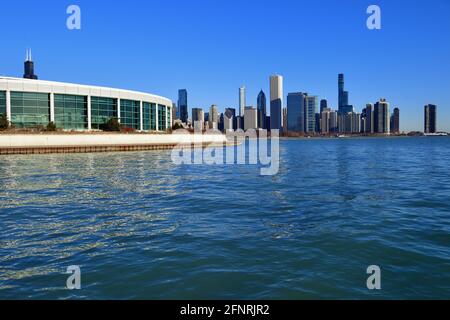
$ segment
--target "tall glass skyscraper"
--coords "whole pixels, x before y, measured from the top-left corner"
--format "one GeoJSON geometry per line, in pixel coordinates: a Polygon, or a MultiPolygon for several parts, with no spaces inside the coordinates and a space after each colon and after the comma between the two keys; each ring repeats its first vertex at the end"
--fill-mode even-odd
{"type": "Polygon", "coordinates": [[[297,93],[289,93],[287,97],[287,127],[288,131],[293,132],[305,132],[305,111],[306,95],[300,92],[297,93]]]}
{"type": "Polygon", "coordinates": [[[437,106],[435,105],[429,104],[425,106],[424,115],[425,122],[424,125],[424,132],[427,133],[437,133],[437,106]]]}
{"type": "Polygon", "coordinates": [[[374,116],[373,112],[374,108],[372,104],[367,104],[365,110],[365,132],[368,133],[374,133],[374,116]]]}
{"type": "Polygon", "coordinates": [[[345,95],[345,85],[344,74],[339,74],[338,77],[338,107],[340,108],[347,105],[349,100],[345,101],[347,97],[348,100],[348,95],[345,95]]]}
{"type": "Polygon", "coordinates": [[[321,113],[328,108],[328,101],[326,99],[322,99],[320,102],[320,113],[321,113]]]}
{"type": "Polygon", "coordinates": [[[350,112],[354,112],[353,106],[349,104],[349,95],[348,91],[345,91],[345,85],[344,74],[339,74],[338,77],[338,112],[341,114],[346,114],[350,112]]]}
{"type": "Polygon", "coordinates": [[[387,99],[380,99],[380,101],[375,104],[374,107],[374,111],[373,115],[374,119],[374,133],[390,134],[390,118],[389,103],[385,100],[387,99]]]}
{"type": "Polygon", "coordinates": [[[178,93],[178,105],[180,118],[183,123],[186,123],[188,120],[188,94],[186,89],[180,89],[178,93]]]}
{"type": "Polygon", "coordinates": [[[400,132],[400,110],[399,108],[395,108],[392,116],[391,131],[392,133],[399,134],[400,132]]]}
{"type": "Polygon", "coordinates": [[[305,132],[308,133],[315,133],[316,131],[316,113],[318,113],[318,97],[316,96],[308,96],[306,97],[305,118],[305,132]]]}
{"type": "Polygon", "coordinates": [[[243,85],[243,87],[239,88],[239,115],[240,117],[244,117],[245,110],[246,104],[246,89],[243,85]]]}
{"type": "Polygon", "coordinates": [[[266,105],[266,98],[265,93],[261,90],[257,98],[257,102],[258,120],[258,128],[265,129],[266,129],[266,112],[267,114],[266,105]]]}
{"type": "Polygon", "coordinates": [[[270,77],[270,113],[271,111],[270,120],[270,129],[273,130],[277,129],[281,131],[282,129],[282,123],[283,95],[283,77],[279,75],[274,75],[270,77]]]}

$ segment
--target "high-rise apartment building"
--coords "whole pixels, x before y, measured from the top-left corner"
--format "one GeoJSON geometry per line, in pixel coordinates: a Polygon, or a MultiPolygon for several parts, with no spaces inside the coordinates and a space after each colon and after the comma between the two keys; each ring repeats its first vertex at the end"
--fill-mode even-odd
{"type": "Polygon", "coordinates": [[[341,133],[356,134],[361,132],[361,114],[353,112],[350,112],[346,114],[339,114],[338,117],[338,131],[341,133]]]}
{"type": "Polygon", "coordinates": [[[424,132],[428,134],[431,133],[437,133],[437,106],[432,104],[429,104],[424,107],[424,132]]]}
{"type": "Polygon", "coordinates": [[[270,118],[270,130],[276,130],[274,129],[282,130],[282,120],[283,98],[283,80],[282,76],[278,75],[274,75],[270,77],[270,113],[271,111],[270,118]]]}
{"type": "Polygon", "coordinates": [[[400,132],[400,112],[399,108],[395,108],[393,113],[392,115],[391,128],[391,132],[395,134],[399,134],[400,132]]]}
{"type": "Polygon", "coordinates": [[[245,108],[244,121],[244,130],[255,129],[257,129],[257,122],[258,118],[257,117],[257,109],[253,107],[247,107],[245,108]]]}
{"type": "Polygon", "coordinates": [[[389,134],[390,132],[390,118],[389,103],[385,100],[387,99],[380,99],[374,106],[374,110],[373,114],[374,120],[374,133],[385,134],[389,134]]]}
{"type": "Polygon", "coordinates": [[[365,133],[370,133],[368,134],[374,133],[374,120],[373,111],[374,109],[373,104],[367,104],[364,112],[365,122],[365,133]]]}
{"type": "Polygon", "coordinates": [[[212,129],[217,130],[218,128],[219,120],[219,116],[218,109],[216,105],[212,105],[210,108],[209,115],[209,128],[212,129]]]}
{"type": "Polygon", "coordinates": [[[327,108],[324,108],[320,114],[320,132],[323,134],[328,134],[331,132],[330,127],[330,121],[331,109],[327,108]]]}
{"type": "Polygon", "coordinates": [[[204,115],[204,111],[200,108],[193,108],[192,111],[192,123],[194,127],[194,129],[199,130],[203,130],[204,126],[205,119],[204,115]]]}
{"type": "Polygon", "coordinates": [[[330,133],[337,133],[338,131],[338,113],[335,111],[330,111],[330,116],[329,123],[330,121],[329,127],[330,133]]]}

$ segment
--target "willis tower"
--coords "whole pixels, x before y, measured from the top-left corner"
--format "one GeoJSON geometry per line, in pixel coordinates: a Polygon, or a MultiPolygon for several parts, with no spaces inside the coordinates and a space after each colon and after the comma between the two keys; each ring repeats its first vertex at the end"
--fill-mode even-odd
{"type": "Polygon", "coordinates": [[[29,50],[27,50],[25,63],[24,64],[24,74],[23,78],[28,79],[32,79],[37,80],[38,78],[38,76],[34,74],[34,63],[32,60],[31,49],[29,50]]]}

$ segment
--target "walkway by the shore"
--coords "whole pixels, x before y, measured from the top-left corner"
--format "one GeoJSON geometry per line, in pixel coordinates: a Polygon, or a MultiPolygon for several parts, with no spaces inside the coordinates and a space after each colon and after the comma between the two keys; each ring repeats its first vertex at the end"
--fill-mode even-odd
{"type": "Polygon", "coordinates": [[[2,134],[0,137],[0,154],[34,154],[57,153],[77,153],[100,152],[114,152],[133,151],[154,150],[171,149],[178,145],[197,145],[206,146],[212,144],[221,144],[226,143],[226,136],[213,134],[205,135],[183,134],[2,134]]]}

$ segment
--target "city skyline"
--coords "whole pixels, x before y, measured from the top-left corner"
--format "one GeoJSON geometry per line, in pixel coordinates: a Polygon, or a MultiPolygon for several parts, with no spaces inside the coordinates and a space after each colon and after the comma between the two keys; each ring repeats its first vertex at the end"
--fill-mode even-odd
{"type": "Polygon", "coordinates": [[[308,2],[301,1],[261,2],[256,6],[251,3],[240,4],[240,10],[236,12],[234,1],[221,1],[205,4],[202,0],[176,4],[180,10],[170,11],[171,3],[140,3],[80,2],[83,19],[82,30],[70,31],[65,28],[65,4],[25,1],[28,10],[22,10],[23,3],[6,3],[0,22],[8,47],[0,53],[0,75],[22,77],[21,65],[13,63],[28,48],[32,48],[36,66],[36,73],[43,79],[157,92],[176,101],[178,89],[185,88],[189,91],[189,107],[202,107],[206,109],[215,103],[221,112],[228,107],[239,109],[235,92],[240,86],[246,85],[247,105],[256,105],[256,98],[261,89],[268,95],[270,90],[266,78],[272,74],[282,74],[284,79],[284,100],[289,92],[310,92],[327,101],[332,109],[338,108],[338,96],[335,87],[335,74],[344,73],[346,77],[345,87],[350,93],[350,102],[359,112],[367,104],[386,97],[393,107],[402,109],[402,131],[423,131],[423,106],[429,104],[439,105],[439,130],[450,131],[449,93],[446,88],[450,85],[450,67],[447,59],[450,49],[445,32],[450,25],[444,14],[450,9],[449,1],[436,0],[411,6],[403,2],[379,1],[383,16],[382,29],[377,31],[368,30],[365,25],[368,2],[357,3],[328,1],[308,2]],[[140,39],[152,39],[143,43],[139,50],[129,50],[115,41],[136,41],[140,39]],[[299,9],[315,13],[304,17],[304,23],[298,26],[290,22],[299,9]],[[312,50],[299,50],[302,41],[292,40],[310,37],[312,50]],[[278,25],[267,24],[273,12],[284,17],[278,25]],[[281,45],[278,49],[270,47],[270,38],[278,34],[281,45]],[[156,21],[151,28],[143,23],[149,11],[156,21]],[[187,14],[194,23],[187,25],[181,22],[181,14],[187,14]],[[247,25],[245,17],[260,14],[260,19],[247,25]],[[171,44],[180,41],[183,50],[171,49],[171,44]],[[264,50],[255,50],[255,45],[262,43],[264,50]],[[123,17],[132,16],[136,18],[131,21],[123,17]],[[45,23],[40,17],[47,16],[45,23]],[[419,45],[426,40],[427,46],[419,45]],[[87,46],[94,50],[84,50],[87,46]]]}
{"type": "MultiPolygon", "coordinates": [[[[345,75],[341,73],[338,76],[338,109],[334,110],[328,106],[327,99],[321,99],[319,109],[319,96],[298,92],[288,93],[285,107],[283,93],[283,76],[274,74],[269,77],[270,87],[270,114],[267,115],[265,106],[266,100],[264,92],[261,90],[257,98],[257,107],[246,106],[246,91],[245,86],[239,87],[239,114],[235,119],[231,118],[232,123],[225,124],[226,114],[230,108],[225,108],[224,113],[220,113],[217,105],[213,104],[207,113],[200,107],[191,108],[192,118],[188,119],[188,91],[184,89],[178,89],[178,109],[176,103],[171,103],[174,109],[168,111],[171,115],[169,129],[175,120],[187,123],[201,122],[201,129],[210,129],[226,131],[232,128],[245,130],[252,129],[277,129],[286,135],[290,133],[311,135],[324,134],[393,134],[406,133],[401,128],[400,109],[396,106],[391,113],[390,103],[383,97],[375,105],[369,104],[359,113],[349,102],[349,91],[345,91],[345,75]]],[[[437,119],[437,106],[428,103],[425,107],[424,120],[424,134],[438,134],[437,119]]],[[[38,80],[34,72],[34,62],[31,55],[31,49],[27,49],[24,65],[24,79],[38,80]]],[[[11,92],[1,92],[3,101],[0,107],[0,114],[6,112],[7,119],[17,117],[17,111],[13,116],[9,107],[11,92]]],[[[143,118],[141,109],[141,117],[131,116],[131,123],[126,122],[127,127],[136,130],[148,130],[148,124],[143,118]]],[[[80,118],[76,127],[82,129],[91,128],[91,125],[80,118]]],[[[130,105],[131,112],[139,114],[139,101],[127,101],[136,105],[130,105]]],[[[89,114],[90,103],[85,101],[85,107],[89,114]]],[[[150,106],[144,103],[143,107],[148,113],[150,106]]],[[[85,97],[80,96],[80,107],[85,97]]],[[[51,109],[49,117],[53,119],[51,109]]],[[[51,98],[50,109],[53,102],[51,98]]],[[[13,119],[12,124],[17,124],[13,119]]],[[[122,117],[118,116],[119,122],[122,117]]],[[[124,105],[124,110],[128,107],[124,105]]]]}
{"type": "MultiPolygon", "coordinates": [[[[256,124],[252,126],[244,125],[249,120],[245,112],[238,111],[242,115],[231,116],[234,124],[226,127],[224,113],[212,120],[206,116],[205,120],[209,128],[218,128],[223,131],[231,129],[279,129],[287,135],[291,134],[322,135],[345,134],[394,134],[413,133],[402,130],[400,118],[400,110],[397,106],[392,108],[386,98],[381,98],[375,104],[369,103],[359,112],[349,102],[349,91],[345,91],[345,74],[338,74],[338,108],[333,110],[326,99],[321,99],[319,109],[319,97],[308,93],[296,92],[287,93],[286,106],[283,102],[283,77],[279,75],[273,75],[269,77],[270,87],[271,113],[282,114],[282,119],[272,120],[272,116],[266,114],[265,101],[265,93],[261,90],[257,98],[257,107],[246,106],[245,111],[254,109],[256,113],[256,124]]],[[[423,133],[437,133],[437,106],[429,104],[425,106],[424,125],[423,133]],[[433,108],[432,116],[429,110],[429,105],[433,108]]],[[[245,87],[239,87],[239,106],[245,105],[245,87]]],[[[212,105],[216,114],[218,114],[217,105],[212,105]]],[[[231,109],[226,107],[225,113],[231,109]]],[[[204,108],[194,108],[195,110],[204,108]]],[[[194,117],[194,113],[191,122],[194,117]]]]}

